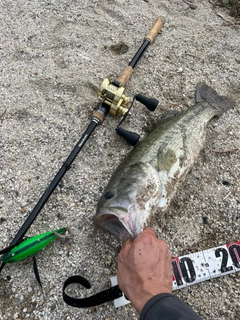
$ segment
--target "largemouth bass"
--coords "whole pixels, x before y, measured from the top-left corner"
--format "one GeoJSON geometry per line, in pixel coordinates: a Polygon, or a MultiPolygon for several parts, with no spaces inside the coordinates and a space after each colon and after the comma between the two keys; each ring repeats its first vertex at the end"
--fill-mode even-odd
{"type": "Polygon", "coordinates": [[[97,206],[97,210],[94,220],[95,226],[105,230],[121,238],[134,237],[141,233],[149,218],[159,207],[162,212],[167,209],[177,189],[193,166],[204,144],[206,132],[206,127],[210,119],[220,115],[234,106],[234,102],[228,98],[220,95],[213,89],[205,84],[201,83],[197,85],[195,96],[196,104],[186,111],[174,117],[159,122],[146,138],[139,143],[135,147],[118,167],[112,176],[99,201],[97,206]]]}

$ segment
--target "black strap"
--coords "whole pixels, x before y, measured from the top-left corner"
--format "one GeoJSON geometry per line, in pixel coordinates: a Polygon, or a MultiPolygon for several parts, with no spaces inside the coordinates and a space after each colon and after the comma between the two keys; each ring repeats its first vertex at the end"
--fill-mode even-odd
{"type": "Polygon", "coordinates": [[[89,282],[84,277],[78,276],[72,276],[67,279],[64,283],[63,288],[63,300],[69,305],[74,306],[72,307],[85,308],[90,307],[102,304],[106,302],[111,301],[122,296],[122,292],[117,284],[116,286],[115,286],[91,296],[86,298],[75,298],[71,297],[65,293],[65,290],[68,285],[76,283],[79,284],[83,285],[84,287],[89,289],[91,286],[89,282]]]}
{"type": "Polygon", "coordinates": [[[39,273],[37,265],[37,260],[35,256],[33,256],[33,266],[34,274],[38,283],[39,283],[40,287],[42,287],[42,283],[41,282],[39,273]]]}

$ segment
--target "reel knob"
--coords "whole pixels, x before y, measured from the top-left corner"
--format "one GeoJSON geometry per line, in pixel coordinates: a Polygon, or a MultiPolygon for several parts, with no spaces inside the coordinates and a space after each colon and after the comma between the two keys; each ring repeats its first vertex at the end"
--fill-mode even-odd
{"type": "Polygon", "coordinates": [[[157,99],[153,98],[149,98],[145,96],[140,94],[136,94],[135,97],[135,99],[147,107],[147,109],[151,111],[155,111],[155,110],[158,105],[159,101],[157,99]]]}
{"type": "Polygon", "coordinates": [[[117,133],[118,134],[125,139],[126,139],[127,142],[133,146],[135,146],[138,141],[140,137],[139,135],[133,132],[129,131],[126,130],[120,127],[118,127],[115,129],[117,133]]]}
{"type": "Polygon", "coordinates": [[[117,133],[118,134],[126,140],[130,145],[135,146],[139,140],[140,138],[140,136],[136,133],[129,131],[126,130],[120,127],[121,124],[125,121],[126,117],[130,114],[130,110],[132,107],[135,100],[135,99],[141,103],[142,104],[146,106],[148,110],[153,111],[155,110],[159,102],[157,99],[153,98],[149,98],[145,96],[140,94],[136,94],[133,99],[131,104],[128,110],[124,115],[122,119],[119,123],[116,129],[115,129],[117,133]]]}

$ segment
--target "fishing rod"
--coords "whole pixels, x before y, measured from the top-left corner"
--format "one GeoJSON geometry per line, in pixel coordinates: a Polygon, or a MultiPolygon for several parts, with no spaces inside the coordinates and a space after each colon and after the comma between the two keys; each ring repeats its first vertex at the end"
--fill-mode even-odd
{"type": "MultiPolygon", "coordinates": [[[[61,180],[67,171],[70,169],[71,165],[97,126],[102,124],[107,114],[109,113],[114,116],[117,115],[122,115],[124,120],[129,113],[135,99],[136,100],[144,104],[149,110],[154,111],[158,103],[157,99],[150,98],[140,95],[135,95],[131,105],[130,102],[130,98],[124,95],[125,86],[133,73],[133,70],[140,58],[150,43],[152,43],[155,38],[163,26],[164,22],[164,18],[158,17],[140,47],[130,62],[125,68],[116,80],[111,80],[107,78],[104,79],[99,88],[97,95],[99,101],[97,105],[97,110],[93,112],[93,115],[90,123],[78,142],[44,193],[41,197],[36,205],[21,227],[9,246],[2,251],[6,252],[11,250],[15,246],[19,244],[30,227],[61,180]]],[[[116,132],[127,140],[130,144],[134,145],[138,140],[139,136],[134,133],[126,131],[118,125],[116,132]]],[[[2,256],[0,260],[0,272],[5,267],[4,256],[2,256]]]]}

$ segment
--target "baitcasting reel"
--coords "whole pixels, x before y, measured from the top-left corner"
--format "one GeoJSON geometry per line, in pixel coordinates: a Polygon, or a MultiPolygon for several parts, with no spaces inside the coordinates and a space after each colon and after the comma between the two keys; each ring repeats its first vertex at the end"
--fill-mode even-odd
{"type": "Polygon", "coordinates": [[[125,86],[132,74],[135,66],[145,50],[148,46],[155,38],[158,33],[162,27],[164,23],[164,18],[158,18],[150,30],[148,34],[145,38],[141,46],[133,58],[130,62],[125,68],[117,79],[112,81],[107,78],[104,79],[99,88],[97,95],[98,98],[101,102],[101,112],[95,112],[94,116],[96,121],[102,122],[107,112],[114,116],[117,115],[122,115],[123,117],[116,129],[116,131],[119,135],[123,137],[133,146],[137,143],[139,139],[139,135],[135,133],[126,131],[126,130],[120,127],[120,125],[126,118],[133,104],[134,100],[136,100],[145,105],[150,111],[154,111],[158,105],[158,101],[152,98],[148,98],[140,94],[135,95],[130,106],[130,98],[124,95],[125,86]],[[104,113],[103,108],[105,111],[104,113]]]}
{"type": "Polygon", "coordinates": [[[134,95],[131,105],[130,104],[130,98],[124,95],[123,93],[125,89],[121,83],[125,79],[130,77],[132,71],[127,66],[123,72],[121,76],[117,80],[111,81],[107,78],[104,79],[99,88],[97,96],[98,96],[98,99],[102,101],[102,106],[104,105],[110,114],[114,116],[119,114],[124,116],[115,130],[118,134],[124,138],[133,146],[138,142],[140,136],[134,132],[128,131],[120,127],[120,126],[129,114],[135,100],[139,101],[141,103],[146,106],[148,110],[153,111],[155,110],[159,102],[159,101],[153,98],[149,98],[143,95],[139,94],[134,95]]]}

